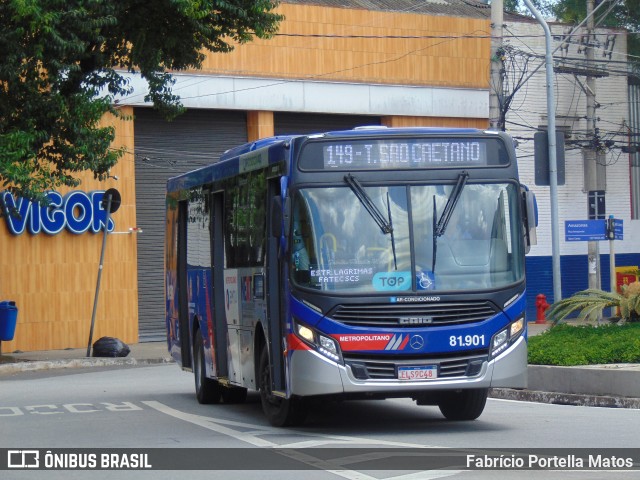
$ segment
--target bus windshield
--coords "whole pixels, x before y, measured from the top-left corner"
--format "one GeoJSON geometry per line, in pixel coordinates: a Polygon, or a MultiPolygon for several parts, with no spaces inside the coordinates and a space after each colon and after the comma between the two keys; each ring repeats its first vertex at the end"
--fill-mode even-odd
{"type": "Polygon", "coordinates": [[[369,293],[427,291],[447,292],[468,289],[496,289],[524,279],[523,242],[516,184],[510,183],[467,183],[457,194],[457,202],[448,215],[447,228],[437,236],[435,229],[455,185],[424,185],[364,186],[359,190],[347,183],[331,188],[302,188],[294,195],[291,258],[291,278],[296,286],[335,293],[369,293]]]}

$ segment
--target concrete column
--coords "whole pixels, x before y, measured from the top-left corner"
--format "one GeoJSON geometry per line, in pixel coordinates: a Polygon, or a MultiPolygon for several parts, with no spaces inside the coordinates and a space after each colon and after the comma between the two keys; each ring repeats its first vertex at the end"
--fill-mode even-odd
{"type": "Polygon", "coordinates": [[[274,116],[272,111],[247,111],[247,131],[248,141],[251,142],[263,138],[274,136],[274,116]]]}

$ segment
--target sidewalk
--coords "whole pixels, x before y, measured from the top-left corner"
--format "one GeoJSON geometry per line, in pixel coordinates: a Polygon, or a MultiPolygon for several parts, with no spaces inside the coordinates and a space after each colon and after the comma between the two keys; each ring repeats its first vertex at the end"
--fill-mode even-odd
{"type": "Polygon", "coordinates": [[[133,344],[129,345],[130,352],[127,357],[114,358],[108,357],[86,357],[87,348],[42,351],[2,353],[0,357],[0,380],[3,376],[28,371],[37,371],[64,368],[82,368],[125,365],[147,365],[174,362],[167,351],[167,345],[165,341],[133,344]]]}
{"type": "MultiPolygon", "coordinates": [[[[626,408],[640,408],[640,363],[573,367],[561,367],[530,365],[528,371],[528,389],[523,390],[507,389],[492,389],[491,396],[497,398],[560,404],[626,408]]],[[[173,362],[167,350],[166,341],[142,343],[129,345],[130,351],[129,356],[122,358],[86,357],[86,348],[45,351],[4,353],[0,357],[0,382],[4,377],[22,372],[64,368],[82,368],[123,365],[148,365],[173,362]]],[[[533,336],[544,332],[551,325],[528,322],[528,335],[533,336]]]]}
{"type": "MultiPolygon", "coordinates": [[[[491,396],[497,398],[538,402],[542,403],[640,409],[640,364],[612,364],[568,367],[533,365],[528,366],[528,388],[524,390],[506,389],[492,389],[491,396]]],[[[532,322],[528,322],[528,336],[534,336],[544,332],[550,327],[551,323],[539,324],[532,322]]]]}

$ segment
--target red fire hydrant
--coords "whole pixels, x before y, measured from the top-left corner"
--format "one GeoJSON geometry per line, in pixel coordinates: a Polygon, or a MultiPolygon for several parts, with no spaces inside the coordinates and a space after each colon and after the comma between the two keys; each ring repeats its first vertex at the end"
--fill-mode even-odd
{"type": "Polygon", "coordinates": [[[546,297],[543,293],[536,295],[536,307],[537,311],[536,324],[545,324],[546,322],[545,313],[546,309],[550,307],[550,304],[546,301],[546,297]]]}

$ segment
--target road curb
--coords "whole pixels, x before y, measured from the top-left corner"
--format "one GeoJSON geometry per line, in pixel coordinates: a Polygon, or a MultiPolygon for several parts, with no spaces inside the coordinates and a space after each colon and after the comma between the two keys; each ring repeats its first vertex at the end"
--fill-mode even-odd
{"type": "Polygon", "coordinates": [[[136,358],[114,358],[92,357],[90,358],[63,360],[35,361],[23,361],[6,364],[0,364],[0,376],[8,375],[25,372],[31,372],[58,369],[74,369],[100,367],[123,366],[138,366],[162,364],[175,362],[172,358],[135,359],[136,358]]]}
{"type": "Polygon", "coordinates": [[[502,388],[490,389],[489,396],[493,398],[551,404],[562,405],[585,406],[595,407],[618,408],[640,409],[640,398],[605,396],[551,392],[528,390],[521,390],[502,388]]]}
{"type": "Polygon", "coordinates": [[[638,381],[640,373],[640,364],[609,364],[607,365],[590,365],[566,367],[560,366],[530,365],[528,369],[528,389],[535,391],[546,391],[572,394],[598,396],[610,396],[632,398],[640,398],[640,385],[638,381]]]}

